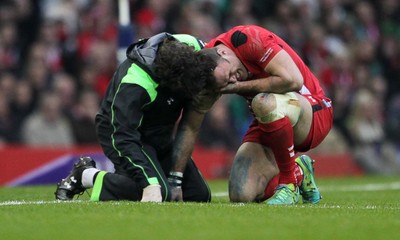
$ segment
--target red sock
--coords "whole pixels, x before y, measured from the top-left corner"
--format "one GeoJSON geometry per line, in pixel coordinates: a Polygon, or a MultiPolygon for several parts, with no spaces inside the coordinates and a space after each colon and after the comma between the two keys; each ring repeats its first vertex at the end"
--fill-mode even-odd
{"type": "MultiPolygon", "coordinates": [[[[264,201],[271,197],[272,197],[275,192],[276,187],[279,185],[279,174],[275,176],[268,182],[268,183],[264,191],[264,195],[261,201],[264,201]]],[[[299,186],[302,182],[303,178],[303,173],[300,167],[296,164],[295,170],[295,174],[297,181],[297,182],[299,186]]]]}
{"type": "Polygon", "coordinates": [[[300,186],[303,180],[303,176],[304,174],[299,165],[296,164],[295,169],[295,175],[298,187],[299,186],[300,186]]]}
{"type": "Polygon", "coordinates": [[[273,151],[278,167],[280,171],[279,176],[279,184],[286,184],[293,183],[297,186],[297,179],[295,173],[296,164],[295,164],[294,137],[293,129],[291,125],[290,120],[286,117],[278,120],[271,123],[264,124],[259,122],[259,126],[265,133],[262,138],[262,144],[268,147],[273,151]]]}
{"type": "Polygon", "coordinates": [[[262,201],[263,201],[273,196],[274,192],[275,192],[275,188],[278,186],[279,182],[279,174],[275,176],[268,182],[268,183],[264,191],[264,195],[262,201]]]}
{"type": "MultiPolygon", "coordinates": [[[[261,201],[264,201],[271,197],[272,197],[275,192],[275,190],[279,183],[279,174],[275,176],[268,182],[268,183],[264,191],[264,195],[261,201]]],[[[300,185],[303,179],[303,173],[300,167],[296,164],[295,171],[295,175],[297,179],[297,183],[300,185]]]]}

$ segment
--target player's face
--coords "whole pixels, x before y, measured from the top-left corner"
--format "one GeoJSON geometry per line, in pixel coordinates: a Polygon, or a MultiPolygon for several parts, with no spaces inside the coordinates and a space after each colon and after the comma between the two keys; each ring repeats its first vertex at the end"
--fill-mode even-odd
{"type": "Polygon", "coordinates": [[[248,77],[248,73],[246,69],[239,59],[232,50],[225,47],[217,49],[217,51],[221,58],[218,63],[214,71],[214,75],[219,83],[226,86],[227,84],[246,80],[248,77]]]}
{"type": "Polygon", "coordinates": [[[236,78],[235,80],[234,77],[231,76],[230,71],[230,64],[224,60],[220,60],[214,70],[214,75],[216,79],[217,83],[217,85],[221,88],[222,88],[226,86],[230,83],[232,83],[236,82],[236,78]]]}

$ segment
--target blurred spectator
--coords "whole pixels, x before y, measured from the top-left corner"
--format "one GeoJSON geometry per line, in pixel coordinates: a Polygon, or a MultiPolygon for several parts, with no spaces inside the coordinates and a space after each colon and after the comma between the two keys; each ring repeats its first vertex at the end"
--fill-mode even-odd
{"type": "Polygon", "coordinates": [[[368,76],[374,76],[382,74],[382,67],[377,56],[377,48],[375,44],[370,40],[365,39],[365,40],[358,41],[356,47],[355,45],[353,49],[354,51],[354,58],[353,60],[356,66],[358,65],[365,68],[367,71],[368,76]]]}
{"type": "Polygon", "coordinates": [[[113,11],[113,4],[117,4],[115,1],[105,0],[100,1],[92,1],[92,4],[81,9],[80,24],[80,30],[77,35],[77,46],[78,56],[85,62],[89,56],[90,52],[93,51],[96,46],[95,45],[98,41],[102,41],[114,44],[115,46],[117,39],[118,32],[117,29],[117,19],[113,11]]]}
{"type": "Polygon", "coordinates": [[[394,151],[390,144],[387,143],[384,130],[384,122],[382,108],[384,104],[380,99],[375,96],[374,93],[367,89],[360,89],[355,96],[348,122],[348,127],[355,142],[353,150],[355,154],[355,158],[365,170],[369,173],[387,174],[400,173],[399,166],[396,165],[396,160],[390,152],[394,151]]]}
{"type": "Polygon", "coordinates": [[[393,142],[400,148],[400,94],[394,96],[388,108],[388,110],[386,122],[386,132],[389,139],[393,142]]]}
{"type": "Polygon", "coordinates": [[[0,91],[2,91],[6,98],[9,100],[13,97],[13,92],[15,85],[17,81],[15,75],[9,72],[0,72],[0,91]]]}
{"type": "Polygon", "coordinates": [[[241,141],[241,139],[238,133],[236,128],[232,127],[233,120],[231,115],[228,110],[227,103],[227,96],[222,96],[214,105],[212,109],[207,114],[204,120],[203,124],[202,129],[199,133],[199,141],[201,145],[211,148],[222,148],[230,150],[237,150],[241,141]]]}
{"type": "Polygon", "coordinates": [[[61,107],[61,100],[58,95],[52,92],[42,92],[37,111],[28,116],[22,127],[22,139],[25,144],[32,146],[62,147],[67,147],[71,146],[76,142],[73,138],[73,132],[70,124],[66,117],[63,114],[61,107]]]}
{"type": "Polygon", "coordinates": [[[70,36],[75,37],[75,33],[78,32],[79,20],[79,13],[78,9],[82,9],[89,6],[90,0],[41,0],[42,9],[43,13],[43,18],[45,19],[54,21],[61,25],[60,31],[58,32],[58,36],[64,39],[70,36]]]}
{"type": "Polygon", "coordinates": [[[2,23],[10,21],[14,22],[18,20],[17,12],[16,1],[6,0],[0,2],[0,22],[2,23]]]}
{"type": "Polygon", "coordinates": [[[77,91],[75,79],[73,78],[69,75],[63,72],[58,72],[60,73],[55,74],[52,80],[51,90],[56,94],[57,94],[60,99],[61,104],[61,108],[64,114],[68,116],[72,115],[71,114],[71,111],[75,103],[77,96],[77,91]]]}
{"type": "Polygon", "coordinates": [[[158,33],[164,31],[167,25],[166,20],[166,16],[174,2],[174,0],[165,0],[161,1],[157,0],[149,0],[145,1],[141,1],[143,6],[136,12],[133,19],[136,24],[137,37],[138,39],[143,38],[149,37],[158,33]]]}
{"type": "MultiPolygon", "coordinates": [[[[388,88],[389,90],[387,98],[390,102],[390,97],[397,95],[400,91],[400,35],[397,39],[391,36],[387,36],[382,39],[381,49],[381,60],[383,68],[383,73],[388,81],[388,88]]],[[[400,26],[400,21],[398,25],[400,26]]],[[[400,27],[399,29],[400,32],[400,27]]]]}
{"type": "Polygon", "coordinates": [[[297,9],[298,15],[300,19],[299,20],[301,21],[301,25],[306,26],[307,26],[316,22],[319,16],[319,1],[307,0],[292,0],[293,3],[295,8],[297,9]]]}
{"type": "Polygon", "coordinates": [[[242,25],[257,24],[257,20],[253,17],[251,10],[252,5],[252,1],[246,0],[233,0],[230,4],[230,8],[227,14],[224,18],[225,18],[224,23],[224,29],[229,29],[233,27],[238,25],[242,25]]]}
{"type": "Polygon", "coordinates": [[[400,2],[397,0],[382,0],[380,1],[379,2],[379,11],[377,13],[379,17],[378,18],[380,22],[381,32],[384,37],[387,36],[391,36],[395,38],[400,39],[400,2]]]}
{"type": "Polygon", "coordinates": [[[78,97],[78,101],[72,109],[71,122],[74,135],[77,144],[98,144],[95,124],[94,120],[100,105],[100,100],[99,96],[95,91],[91,90],[83,90],[78,97]]]}
{"type": "Polygon", "coordinates": [[[325,68],[320,69],[319,78],[326,93],[333,100],[332,102],[334,109],[334,125],[339,134],[343,135],[347,144],[352,146],[352,138],[347,129],[346,124],[346,119],[349,113],[350,104],[353,98],[353,93],[357,87],[353,69],[352,60],[349,53],[344,52],[335,54],[329,59],[329,64],[325,66],[325,68]]]}
{"type": "Polygon", "coordinates": [[[52,74],[47,63],[45,59],[45,48],[44,44],[40,43],[34,43],[31,48],[28,57],[26,61],[26,67],[24,73],[24,77],[31,83],[34,90],[35,94],[39,94],[41,91],[45,90],[49,87],[52,74]]]}
{"type": "Polygon", "coordinates": [[[62,56],[63,52],[61,42],[62,44],[63,36],[59,34],[58,23],[54,20],[45,20],[41,25],[39,31],[39,36],[36,43],[41,45],[40,52],[35,54],[41,54],[41,56],[36,56],[46,64],[51,72],[57,72],[63,69],[63,65],[62,56]]]}
{"type": "Polygon", "coordinates": [[[24,58],[33,40],[36,36],[37,28],[39,25],[40,12],[38,8],[39,0],[23,1],[25,0],[2,0],[0,3],[0,58],[0,71],[5,70],[3,67],[7,66],[6,70],[18,72],[20,67],[24,62],[24,58]]]}
{"type": "Polygon", "coordinates": [[[290,42],[291,39],[288,37],[287,28],[286,28],[288,23],[295,21],[296,17],[295,10],[293,3],[289,0],[281,0],[283,1],[278,1],[272,5],[274,7],[270,16],[266,17],[263,21],[263,25],[267,28],[274,32],[279,36],[284,39],[286,39],[290,42]]]}
{"type": "Polygon", "coordinates": [[[327,67],[327,61],[330,53],[326,45],[325,46],[326,34],[325,29],[319,25],[313,25],[309,27],[308,37],[302,48],[302,53],[303,59],[309,68],[314,72],[316,72],[327,67]]]}
{"type": "Polygon", "coordinates": [[[16,44],[17,42],[17,31],[15,23],[11,22],[1,22],[0,25],[0,71],[3,70],[16,71],[19,59],[20,53],[18,48],[16,44]]]}
{"type": "Polygon", "coordinates": [[[81,89],[96,89],[96,75],[97,77],[96,67],[91,64],[84,64],[79,73],[78,80],[78,88],[81,89]]]}
{"type": "MultiPolygon", "coordinates": [[[[222,31],[219,24],[218,25],[217,19],[213,18],[212,13],[208,12],[202,11],[202,5],[195,1],[193,1],[186,5],[182,6],[182,11],[175,26],[176,31],[180,33],[185,33],[193,35],[202,40],[207,42],[217,35],[222,31]]],[[[207,3],[207,1],[203,1],[203,4],[207,3]]]]}
{"type": "Polygon", "coordinates": [[[34,111],[36,102],[33,98],[34,96],[33,89],[31,85],[28,81],[24,80],[19,80],[16,84],[13,92],[13,96],[11,100],[11,109],[14,120],[17,126],[16,127],[15,132],[18,142],[22,141],[21,140],[21,127],[26,118],[34,111]]]}
{"type": "Polygon", "coordinates": [[[93,46],[88,56],[87,62],[91,65],[96,69],[95,76],[95,89],[101,97],[105,92],[109,82],[112,77],[115,70],[117,64],[116,53],[116,48],[115,43],[112,43],[104,41],[97,41],[93,46]]]}
{"type": "Polygon", "coordinates": [[[249,103],[242,97],[238,95],[229,95],[225,96],[227,99],[227,104],[226,102],[227,107],[228,107],[231,124],[232,126],[239,135],[241,140],[247,131],[248,127],[252,121],[253,117],[250,111],[249,107],[249,103]]]}
{"type": "Polygon", "coordinates": [[[17,124],[14,120],[9,106],[9,101],[6,95],[3,91],[0,90],[0,145],[2,145],[6,143],[14,143],[16,142],[18,137],[16,129],[17,129],[17,124]]]}
{"type": "Polygon", "coordinates": [[[357,38],[370,41],[376,45],[380,39],[380,32],[378,24],[376,20],[376,15],[374,10],[372,4],[366,1],[357,1],[354,6],[355,14],[355,28],[357,38]]]}

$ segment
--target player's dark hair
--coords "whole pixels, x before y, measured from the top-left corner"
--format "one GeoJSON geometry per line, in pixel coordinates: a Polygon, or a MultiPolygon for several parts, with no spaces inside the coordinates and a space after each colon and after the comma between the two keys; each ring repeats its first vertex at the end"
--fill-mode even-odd
{"type": "Polygon", "coordinates": [[[178,91],[190,98],[199,92],[204,89],[214,89],[216,85],[216,81],[213,75],[213,70],[216,66],[216,63],[209,57],[199,52],[194,51],[194,49],[188,45],[174,40],[165,40],[159,49],[154,64],[154,71],[160,82],[160,87],[168,87],[174,91],[178,91]]]}

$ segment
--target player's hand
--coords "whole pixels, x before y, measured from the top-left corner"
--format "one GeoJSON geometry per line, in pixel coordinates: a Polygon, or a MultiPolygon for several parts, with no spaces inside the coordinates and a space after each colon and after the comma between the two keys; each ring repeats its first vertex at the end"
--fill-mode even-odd
{"type": "Polygon", "coordinates": [[[220,93],[224,94],[233,93],[237,93],[239,89],[239,82],[234,82],[227,84],[225,87],[221,88],[220,93]]]}
{"type": "Polygon", "coordinates": [[[183,195],[182,188],[178,187],[172,187],[171,190],[171,201],[183,201],[183,195]]]}
{"type": "Polygon", "coordinates": [[[143,189],[143,195],[141,201],[142,202],[162,202],[161,190],[161,186],[157,184],[151,184],[153,185],[148,185],[147,187],[143,189]]]}

